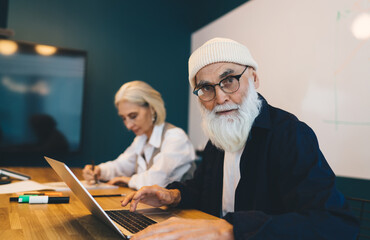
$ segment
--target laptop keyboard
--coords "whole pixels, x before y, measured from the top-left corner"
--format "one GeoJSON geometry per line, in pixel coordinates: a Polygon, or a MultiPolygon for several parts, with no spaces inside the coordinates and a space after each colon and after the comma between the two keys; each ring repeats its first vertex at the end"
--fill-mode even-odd
{"type": "Polygon", "coordinates": [[[130,212],[129,210],[114,210],[112,211],[105,211],[111,219],[118,223],[120,225],[128,230],[133,233],[136,233],[140,231],[148,226],[157,223],[151,219],[150,219],[142,214],[134,212],[130,212]]]}

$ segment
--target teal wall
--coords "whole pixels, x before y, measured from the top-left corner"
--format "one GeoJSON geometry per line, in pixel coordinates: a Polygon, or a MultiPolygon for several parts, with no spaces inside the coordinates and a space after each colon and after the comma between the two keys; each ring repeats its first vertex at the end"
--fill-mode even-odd
{"type": "Polygon", "coordinates": [[[0,28],[6,28],[7,24],[7,16],[8,4],[8,0],[0,0],[0,28]]]}
{"type": "Polygon", "coordinates": [[[187,12],[185,7],[175,1],[133,1],[111,0],[107,1],[87,0],[66,0],[60,1],[38,0],[9,0],[8,27],[16,32],[12,39],[28,41],[84,50],[88,52],[87,76],[85,84],[82,152],[61,159],[72,165],[81,166],[94,159],[97,163],[115,158],[120,153],[130,144],[134,136],[125,129],[123,124],[117,114],[113,102],[114,94],[123,83],[134,80],[145,80],[161,93],[166,104],[168,121],[186,130],[187,126],[188,97],[187,60],[190,50],[190,28],[184,19],[187,12]]]}
{"type": "Polygon", "coordinates": [[[189,8],[190,19],[188,21],[191,28],[193,32],[203,27],[209,23],[222,16],[248,1],[249,0],[187,0],[187,5],[189,8]]]}
{"type": "Polygon", "coordinates": [[[337,177],[337,179],[336,183],[339,190],[346,196],[357,198],[367,199],[370,200],[370,181],[368,180],[343,177],[337,177]]]}
{"type": "MultiPolygon", "coordinates": [[[[84,101],[83,139],[82,150],[79,154],[68,156],[65,160],[72,165],[81,166],[94,158],[96,162],[100,162],[115,158],[119,153],[129,145],[133,137],[124,127],[117,115],[113,102],[114,92],[125,82],[137,79],[146,81],[162,93],[168,113],[168,121],[173,123],[187,130],[188,89],[187,76],[187,61],[190,51],[190,37],[191,33],[247,1],[245,0],[146,0],[133,1],[117,0],[102,1],[94,0],[61,0],[57,1],[41,0],[9,0],[8,27],[16,32],[14,39],[30,41],[72,48],[82,49],[88,51],[88,62],[84,101]]],[[[341,177],[337,177],[337,187],[347,196],[370,199],[370,181],[341,177]]],[[[1,9],[0,13],[5,14],[1,9]]]]}

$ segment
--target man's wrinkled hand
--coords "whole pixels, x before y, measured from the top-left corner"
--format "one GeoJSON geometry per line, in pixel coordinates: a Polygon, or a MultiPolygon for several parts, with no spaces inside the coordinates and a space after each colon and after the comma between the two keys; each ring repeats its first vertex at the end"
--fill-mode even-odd
{"type": "Polygon", "coordinates": [[[145,240],[149,239],[154,240],[158,239],[162,240],[177,239],[190,239],[194,240],[198,239],[205,240],[203,239],[211,240],[215,239],[232,240],[234,239],[233,230],[233,226],[229,223],[223,219],[215,220],[191,219],[171,218],[163,222],[156,224],[150,226],[136,234],[130,239],[135,240],[145,240]]]}

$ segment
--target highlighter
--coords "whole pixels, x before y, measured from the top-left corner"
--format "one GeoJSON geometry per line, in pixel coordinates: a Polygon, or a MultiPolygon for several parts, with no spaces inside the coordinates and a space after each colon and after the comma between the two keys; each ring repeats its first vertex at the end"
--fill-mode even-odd
{"type": "Polygon", "coordinates": [[[69,196],[65,197],[56,197],[42,196],[24,195],[22,196],[16,197],[12,197],[10,198],[10,202],[26,203],[33,204],[38,204],[57,203],[69,203],[69,196]]]}

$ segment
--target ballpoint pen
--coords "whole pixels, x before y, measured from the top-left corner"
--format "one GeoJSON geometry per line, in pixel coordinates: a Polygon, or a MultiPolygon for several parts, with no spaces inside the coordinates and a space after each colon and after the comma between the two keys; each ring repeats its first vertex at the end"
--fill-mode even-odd
{"type": "Polygon", "coordinates": [[[63,193],[61,192],[40,192],[34,191],[36,192],[26,192],[18,193],[18,195],[31,195],[44,196],[42,195],[49,196],[63,196],[63,193]]]}
{"type": "Polygon", "coordinates": [[[94,173],[95,167],[95,163],[93,159],[92,162],[92,169],[94,176],[95,184],[98,184],[98,179],[97,174],[94,173]]]}
{"type": "Polygon", "coordinates": [[[95,198],[98,197],[124,197],[127,195],[125,194],[105,194],[101,195],[93,195],[91,196],[95,198]]]}

